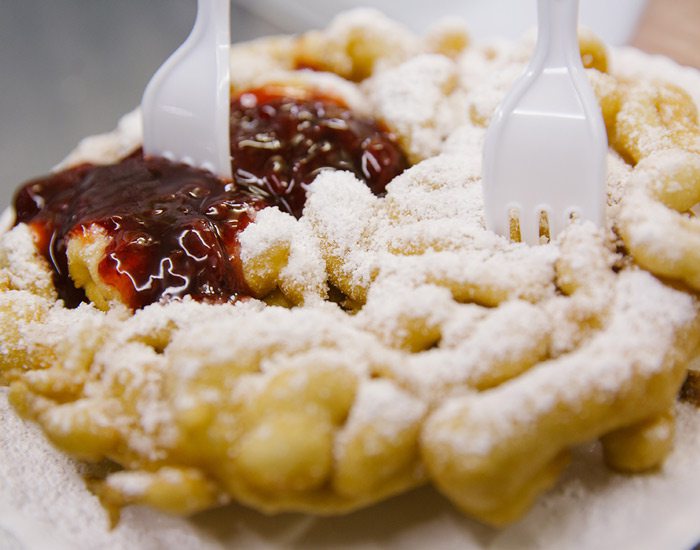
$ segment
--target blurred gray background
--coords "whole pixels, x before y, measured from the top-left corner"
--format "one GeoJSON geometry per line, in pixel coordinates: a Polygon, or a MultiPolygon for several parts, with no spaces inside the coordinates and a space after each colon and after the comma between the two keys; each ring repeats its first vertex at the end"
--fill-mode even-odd
{"type": "MultiPolygon", "coordinates": [[[[0,209],[9,204],[14,189],[24,180],[46,173],[71,150],[81,137],[111,130],[121,115],[138,105],[145,85],[158,67],[186,37],[193,23],[196,10],[196,0],[0,0],[0,209]]],[[[235,20],[233,31],[241,41],[278,30],[260,19],[246,15],[235,20]]]]}
{"type": "MultiPolygon", "coordinates": [[[[111,130],[121,115],[138,105],[144,88],[154,71],[187,36],[195,16],[196,0],[0,0],[0,210],[10,202],[13,191],[23,181],[46,173],[71,150],[81,137],[111,130]]],[[[469,20],[476,36],[519,34],[534,23],[535,0],[432,0],[428,3],[399,0],[234,0],[232,30],[234,42],[278,32],[294,32],[325,24],[336,12],[361,4],[373,4],[417,29],[439,16],[458,12],[469,20]]],[[[625,42],[646,0],[583,0],[582,21],[614,43],[625,42]]]]}

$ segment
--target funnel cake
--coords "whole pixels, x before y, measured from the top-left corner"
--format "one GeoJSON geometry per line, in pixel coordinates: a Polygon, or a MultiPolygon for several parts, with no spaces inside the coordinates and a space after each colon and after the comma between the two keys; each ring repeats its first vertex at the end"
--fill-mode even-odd
{"type": "Polygon", "coordinates": [[[581,38],[582,54],[602,106],[610,139],[607,228],[575,223],[557,239],[534,248],[496,235],[485,229],[481,185],[481,143],[490,115],[527,59],[531,43],[493,47],[471,46],[466,31],[453,24],[440,25],[422,39],[372,12],[360,11],[341,16],[326,31],[235,46],[232,56],[234,108],[233,141],[234,183],[227,183],[139,156],[140,132],[132,114],[114,134],[86,140],[53,177],[28,184],[17,196],[18,223],[0,238],[0,376],[18,413],[38,423],[55,446],[82,460],[116,465],[90,485],[111,512],[137,503],[187,515],[233,500],[265,512],[301,511],[325,516],[347,512],[430,482],[467,515],[498,527],[519,519],[559,478],[576,446],[600,439],[608,467],[637,474],[658,469],[672,450],[678,396],[700,341],[696,292],[700,287],[696,221],[688,212],[700,197],[700,159],[697,107],[686,91],[672,84],[614,75],[604,45],[588,34],[581,38]],[[150,245],[155,217],[170,209],[190,216],[160,257],[150,245]],[[162,273],[137,279],[145,261],[162,268],[164,257],[173,275],[180,260],[203,266],[180,287],[162,273]],[[121,180],[122,202],[89,197],[106,181],[111,189],[121,180]],[[145,248],[120,258],[121,246],[145,248]],[[253,147],[255,161],[236,155],[253,147]],[[45,193],[60,178],[59,194],[45,193]]]}

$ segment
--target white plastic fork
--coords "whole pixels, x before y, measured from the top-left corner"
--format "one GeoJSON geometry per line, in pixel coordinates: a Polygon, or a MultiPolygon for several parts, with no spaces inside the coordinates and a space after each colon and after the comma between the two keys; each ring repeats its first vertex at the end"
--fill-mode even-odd
{"type": "Polygon", "coordinates": [[[516,83],[496,112],[487,133],[484,148],[483,180],[486,220],[489,228],[504,236],[510,236],[511,220],[517,217],[522,241],[534,246],[540,242],[540,222],[543,212],[547,216],[550,238],[555,238],[573,217],[590,220],[601,226],[604,222],[607,146],[607,136],[600,108],[583,67],[577,37],[579,0],[538,0],[538,38],[534,56],[524,75],[516,83]]]}
{"type": "Polygon", "coordinates": [[[224,179],[232,179],[229,128],[230,104],[230,0],[198,0],[198,13],[192,32],[184,43],[158,70],[146,88],[142,102],[142,112],[144,131],[144,155],[149,156],[160,156],[168,159],[211,171],[224,179]]]}

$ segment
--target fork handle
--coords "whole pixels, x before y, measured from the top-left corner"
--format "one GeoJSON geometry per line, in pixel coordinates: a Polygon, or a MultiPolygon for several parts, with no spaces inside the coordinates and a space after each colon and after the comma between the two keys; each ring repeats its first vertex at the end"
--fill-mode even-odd
{"type": "Polygon", "coordinates": [[[578,20],[579,0],[538,0],[538,37],[535,56],[536,63],[542,69],[583,69],[578,42],[578,20]]]}
{"type": "Polygon", "coordinates": [[[216,37],[217,44],[230,44],[230,4],[231,0],[198,0],[198,7],[196,20],[192,32],[193,36],[197,36],[208,35],[208,32],[213,32],[216,37]]]}

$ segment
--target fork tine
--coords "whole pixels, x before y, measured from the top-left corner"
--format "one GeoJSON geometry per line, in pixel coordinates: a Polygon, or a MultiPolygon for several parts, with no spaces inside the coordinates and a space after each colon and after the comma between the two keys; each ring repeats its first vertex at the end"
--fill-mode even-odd
{"type": "Polygon", "coordinates": [[[532,246],[539,244],[540,240],[539,229],[539,222],[540,218],[539,213],[541,209],[529,207],[521,209],[520,214],[520,224],[521,240],[526,243],[532,246]]]}
{"type": "Polygon", "coordinates": [[[564,229],[568,223],[569,219],[569,211],[556,210],[554,211],[549,211],[548,213],[550,234],[550,239],[551,241],[555,240],[558,236],[564,229]]]}
{"type": "MultiPolygon", "coordinates": [[[[510,208],[504,208],[497,216],[493,216],[493,219],[487,219],[487,227],[493,227],[495,232],[502,236],[506,236],[510,235],[511,221],[511,213],[510,208]]],[[[489,214],[487,211],[487,218],[489,218],[489,214]]]]}

